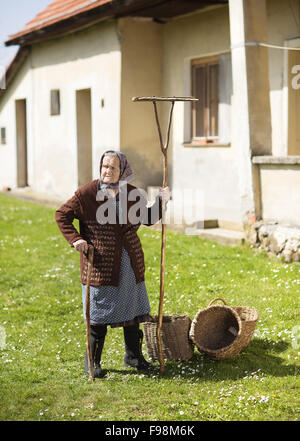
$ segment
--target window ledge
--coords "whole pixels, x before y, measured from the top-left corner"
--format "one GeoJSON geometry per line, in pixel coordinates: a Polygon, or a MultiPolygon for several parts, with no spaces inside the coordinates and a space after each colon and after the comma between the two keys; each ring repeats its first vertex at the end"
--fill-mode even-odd
{"type": "Polygon", "coordinates": [[[192,148],[202,148],[219,147],[231,147],[231,143],[213,142],[204,143],[190,142],[185,142],[181,145],[183,145],[183,147],[192,148]]]}
{"type": "Polygon", "coordinates": [[[300,164],[300,156],[287,156],[283,157],[269,156],[253,156],[252,159],[252,163],[255,164],[288,164],[286,165],[293,164],[300,164]]]}

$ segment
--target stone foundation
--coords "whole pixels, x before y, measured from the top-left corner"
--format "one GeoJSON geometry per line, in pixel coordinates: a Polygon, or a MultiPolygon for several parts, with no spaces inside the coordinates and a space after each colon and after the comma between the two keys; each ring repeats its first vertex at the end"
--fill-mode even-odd
{"type": "Polygon", "coordinates": [[[282,258],[285,262],[300,261],[300,226],[285,224],[273,221],[256,220],[254,213],[247,213],[244,218],[244,223],[243,221],[246,242],[255,247],[264,249],[271,255],[275,255],[282,258]]]}

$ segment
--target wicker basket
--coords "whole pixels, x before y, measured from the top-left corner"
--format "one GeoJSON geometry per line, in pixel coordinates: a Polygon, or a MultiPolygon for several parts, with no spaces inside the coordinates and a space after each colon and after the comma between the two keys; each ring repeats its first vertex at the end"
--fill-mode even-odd
{"type": "Polygon", "coordinates": [[[241,320],[242,326],[241,339],[241,343],[242,349],[246,348],[250,342],[254,332],[258,319],[258,312],[253,308],[242,306],[231,306],[231,308],[237,312],[241,320]]]}
{"type": "MultiPolygon", "coordinates": [[[[193,355],[193,344],[189,338],[189,332],[191,325],[191,319],[187,316],[163,316],[162,329],[161,328],[162,342],[162,348],[163,358],[167,360],[189,360],[193,355]]],[[[158,361],[157,337],[156,335],[158,323],[158,316],[153,316],[150,322],[143,323],[143,328],[147,350],[149,358],[154,361],[158,361]]]]}
{"type": "Polygon", "coordinates": [[[226,305],[226,302],[220,298],[216,298],[209,303],[208,307],[198,312],[192,322],[190,332],[190,337],[200,351],[206,353],[211,359],[220,359],[231,358],[237,355],[243,347],[244,341],[242,334],[242,321],[238,312],[234,309],[226,305]],[[216,300],[221,300],[225,305],[212,305],[216,300]]]}

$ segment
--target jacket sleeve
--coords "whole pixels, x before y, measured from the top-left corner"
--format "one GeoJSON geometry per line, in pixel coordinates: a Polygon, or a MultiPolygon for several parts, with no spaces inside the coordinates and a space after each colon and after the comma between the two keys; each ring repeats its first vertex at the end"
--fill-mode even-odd
{"type": "Polygon", "coordinates": [[[72,248],[74,242],[82,238],[78,231],[76,229],[73,224],[74,218],[79,219],[82,209],[80,201],[78,194],[75,193],[73,197],[71,198],[64,204],[58,209],[56,210],[55,215],[55,219],[57,223],[58,227],[63,235],[72,248]]]}

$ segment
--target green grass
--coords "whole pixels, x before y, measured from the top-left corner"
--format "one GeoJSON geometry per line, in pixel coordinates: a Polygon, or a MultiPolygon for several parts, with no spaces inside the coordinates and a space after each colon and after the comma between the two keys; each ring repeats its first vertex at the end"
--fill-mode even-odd
{"type": "MultiPolygon", "coordinates": [[[[257,309],[260,317],[254,336],[249,346],[236,357],[230,360],[214,361],[195,350],[193,358],[187,362],[166,362],[165,375],[161,376],[157,362],[154,372],[148,375],[123,368],[122,358],[124,354],[122,328],[109,329],[103,352],[103,367],[108,370],[107,378],[90,382],[83,371],[85,344],[85,327],[82,317],[81,292],[79,268],[79,253],[72,249],[61,235],[55,223],[53,209],[14,199],[2,194],[0,200],[0,294],[1,298],[0,335],[1,378],[0,383],[0,420],[62,420],[145,421],[250,420],[297,420],[299,415],[297,358],[299,354],[292,329],[299,323],[300,264],[296,263],[287,264],[275,258],[268,258],[265,253],[256,253],[249,246],[229,247],[195,237],[167,232],[166,267],[164,314],[188,314],[192,319],[200,308],[205,308],[214,297],[223,297],[228,304],[253,306],[257,309]]],[[[157,314],[159,293],[160,249],[160,233],[145,227],[138,231],[144,247],[146,266],[146,281],[153,315],[157,314]]]]}

